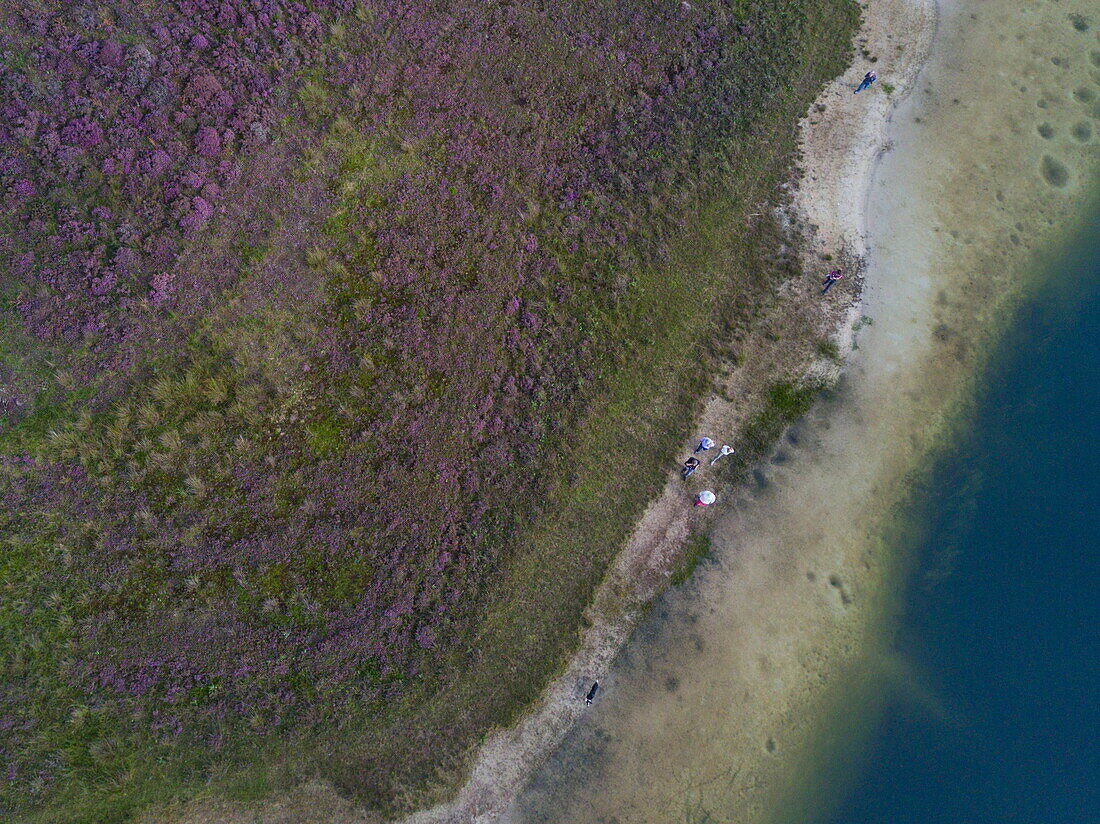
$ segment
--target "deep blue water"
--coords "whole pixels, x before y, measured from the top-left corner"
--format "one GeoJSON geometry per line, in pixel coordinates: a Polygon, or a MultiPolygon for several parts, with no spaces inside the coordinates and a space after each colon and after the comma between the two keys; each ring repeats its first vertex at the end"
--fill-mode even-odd
{"type": "Polygon", "coordinates": [[[915,514],[925,524],[896,648],[931,689],[934,701],[915,701],[902,690],[891,702],[861,775],[828,820],[832,824],[1023,824],[1100,821],[1100,271],[1100,223],[1094,223],[1077,247],[1055,266],[1051,281],[1025,308],[993,361],[969,429],[938,467],[915,514]]]}

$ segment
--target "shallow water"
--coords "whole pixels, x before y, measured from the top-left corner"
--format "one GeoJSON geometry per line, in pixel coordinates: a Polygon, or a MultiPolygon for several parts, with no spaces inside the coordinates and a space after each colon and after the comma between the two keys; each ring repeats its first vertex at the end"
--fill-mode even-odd
{"type": "Polygon", "coordinates": [[[914,94],[899,107],[892,132],[895,149],[883,160],[870,195],[872,251],[864,311],[874,322],[860,330],[847,377],[833,397],[820,403],[789,435],[782,459],[762,467],[757,486],[732,503],[712,534],[712,558],[685,587],[663,598],[604,680],[599,699],[505,818],[525,822],[803,821],[846,796],[853,761],[872,737],[892,686],[903,689],[935,716],[949,713],[911,667],[890,652],[906,567],[905,555],[886,542],[913,475],[945,431],[1019,287],[1036,268],[1036,258],[1082,220],[1081,206],[1094,186],[1098,163],[1096,90],[1100,90],[1100,45],[1087,2],[961,1],[942,4],[938,43],[914,94]]]}

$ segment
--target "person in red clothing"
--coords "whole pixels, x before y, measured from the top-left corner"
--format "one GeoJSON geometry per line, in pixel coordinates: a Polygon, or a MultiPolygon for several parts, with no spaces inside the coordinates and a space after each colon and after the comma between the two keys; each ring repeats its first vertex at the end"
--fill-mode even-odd
{"type": "Polygon", "coordinates": [[[828,274],[823,282],[824,287],[821,294],[824,295],[836,281],[843,277],[841,270],[834,270],[828,273],[828,274]]]}
{"type": "Polygon", "coordinates": [[[703,490],[697,494],[694,500],[693,506],[707,506],[713,504],[717,498],[711,490],[703,490]]]}

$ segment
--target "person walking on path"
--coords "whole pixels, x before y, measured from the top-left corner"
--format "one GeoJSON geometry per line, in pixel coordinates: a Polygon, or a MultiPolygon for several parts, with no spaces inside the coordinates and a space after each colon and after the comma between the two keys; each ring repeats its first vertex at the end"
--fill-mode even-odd
{"type": "Polygon", "coordinates": [[[709,462],[709,465],[713,466],[719,459],[727,455],[732,454],[734,450],[731,446],[727,445],[723,445],[720,450],[719,454],[709,462]]]}
{"type": "Polygon", "coordinates": [[[591,705],[599,688],[599,681],[595,680],[586,695],[584,701],[585,705],[591,705]]]}
{"type": "Polygon", "coordinates": [[[857,93],[871,86],[877,79],[876,73],[872,70],[867,72],[858,86],[853,93],[857,93]]]}
{"type": "Polygon", "coordinates": [[[695,448],[693,455],[703,451],[707,451],[715,446],[715,442],[710,438],[705,436],[700,439],[699,445],[695,448]]]}
{"type": "Polygon", "coordinates": [[[700,466],[700,461],[694,457],[689,457],[685,462],[681,471],[682,477],[686,479],[689,476],[700,466]]]}
{"type": "Polygon", "coordinates": [[[835,282],[843,277],[841,270],[834,270],[828,273],[828,274],[823,282],[824,287],[821,293],[823,295],[828,291],[835,282]]]}
{"type": "Polygon", "coordinates": [[[711,490],[703,490],[697,494],[694,500],[693,506],[707,506],[713,504],[717,498],[711,490]]]}

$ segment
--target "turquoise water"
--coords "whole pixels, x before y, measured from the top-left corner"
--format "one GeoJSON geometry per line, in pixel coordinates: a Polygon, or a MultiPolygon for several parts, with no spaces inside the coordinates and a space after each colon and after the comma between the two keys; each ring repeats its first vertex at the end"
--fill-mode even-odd
{"type": "Polygon", "coordinates": [[[967,433],[935,470],[930,492],[915,513],[925,526],[896,648],[933,687],[937,701],[897,701],[888,708],[860,777],[827,820],[830,824],[1073,822],[1096,820],[1100,804],[1100,596],[1100,310],[1100,219],[1099,215],[1075,249],[1055,265],[1051,283],[1023,311],[993,361],[967,433]]]}

